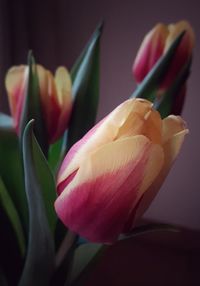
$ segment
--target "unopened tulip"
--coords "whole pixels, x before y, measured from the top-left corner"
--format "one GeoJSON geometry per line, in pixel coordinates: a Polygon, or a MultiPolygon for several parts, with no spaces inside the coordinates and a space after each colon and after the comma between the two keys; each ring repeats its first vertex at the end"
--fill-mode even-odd
{"type": "Polygon", "coordinates": [[[138,52],[135,60],[133,66],[133,74],[137,82],[140,83],[152,68],[161,56],[166,53],[166,52],[172,43],[181,32],[185,31],[182,41],[175,54],[174,58],[167,74],[163,83],[167,86],[172,82],[187,61],[190,59],[194,45],[194,33],[189,23],[185,21],[182,21],[175,24],[171,24],[167,26],[163,24],[157,24],[145,37],[138,52]]]}
{"type": "MultiPolygon", "coordinates": [[[[64,132],[67,127],[72,107],[71,86],[71,81],[70,76],[68,72],[64,67],[60,67],[56,70],[55,77],[53,77],[52,73],[40,65],[36,65],[39,82],[40,96],[41,101],[42,113],[45,125],[47,132],[49,144],[55,142],[64,132]]],[[[11,68],[7,73],[5,82],[8,95],[9,102],[12,118],[13,116],[15,128],[17,133],[19,133],[20,123],[23,107],[25,101],[25,97],[28,80],[28,66],[17,66],[11,68]]]]}
{"type": "MultiPolygon", "coordinates": [[[[167,26],[163,24],[157,24],[145,37],[138,52],[135,60],[133,64],[133,74],[135,78],[137,83],[140,83],[149,72],[162,55],[164,55],[172,43],[181,32],[186,31],[181,42],[175,53],[174,57],[164,78],[162,81],[158,90],[158,94],[162,94],[162,92],[169,88],[176,78],[179,73],[188,62],[191,58],[194,45],[194,33],[189,23],[185,21],[181,21],[175,24],[171,24],[167,26]]],[[[176,114],[180,114],[182,107],[186,91],[186,86],[184,82],[183,85],[184,86],[180,91],[180,96],[178,95],[174,104],[172,112],[176,114]]]]}
{"type": "Polygon", "coordinates": [[[57,181],[57,187],[58,197],[55,203],[55,207],[57,214],[64,224],[73,231],[93,242],[97,242],[110,243],[116,240],[120,234],[131,230],[134,226],[135,220],[149,205],[151,200],[145,196],[150,192],[152,199],[158,191],[180,149],[184,139],[185,135],[188,131],[183,120],[179,117],[175,116],[170,116],[162,121],[159,113],[153,109],[152,105],[149,101],[141,99],[129,99],[120,105],[92,129],[79,141],[72,147],[66,156],[59,171],[57,181]]]}

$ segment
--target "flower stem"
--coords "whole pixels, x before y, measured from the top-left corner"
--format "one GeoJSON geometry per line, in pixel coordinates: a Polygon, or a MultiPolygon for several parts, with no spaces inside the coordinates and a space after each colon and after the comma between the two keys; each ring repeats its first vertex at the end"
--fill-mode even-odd
{"type": "Polygon", "coordinates": [[[56,255],[56,259],[55,264],[56,262],[56,268],[59,268],[62,263],[64,260],[67,254],[73,245],[77,237],[77,235],[73,232],[69,230],[68,231],[59,248],[56,255]]]}

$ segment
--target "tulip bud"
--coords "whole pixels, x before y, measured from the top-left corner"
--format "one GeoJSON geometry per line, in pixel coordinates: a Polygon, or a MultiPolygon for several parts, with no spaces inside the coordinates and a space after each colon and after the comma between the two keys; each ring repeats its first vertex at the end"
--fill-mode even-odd
{"type": "MultiPolygon", "coordinates": [[[[181,21],[175,24],[171,24],[167,26],[163,24],[157,24],[145,37],[138,52],[135,60],[133,64],[133,74],[135,78],[137,83],[140,83],[149,72],[162,55],[164,55],[170,46],[176,38],[181,32],[185,31],[183,38],[179,46],[176,51],[173,59],[169,66],[168,71],[164,77],[157,92],[158,95],[160,95],[172,85],[178,75],[191,58],[194,45],[194,33],[189,23],[185,21],[181,21]]],[[[183,99],[176,100],[177,109],[173,108],[173,110],[176,114],[180,114],[182,107],[184,99],[185,93],[182,88],[180,92],[183,99]],[[177,102],[181,102],[181,106],[177,106],[177,102]]],[[[185,83],[182,84],[185,85],[185,83]]]]}
{"type": "Polygon", "coordinates": [[[134,62],[133,67],[133,74],[135,78],[137,83],[140,83],[148,73],[162,55],[164,51],[165,47],[165,42],[168,34],[168,30],[166,25],[161,24],[157,24],[145,37],[139,49],[134,62]]]}
{"type": "MultiPolygon", "coordinates": [[[[188,131],[185,126],[184,122],[180,117],[170,116],[162,121],[159,113],[153,109],[152,105],[149,101],[141,99],[129,99],[120,105],[112,112],[94,127],[79,141],[70,149],[63,162],[59,171],[57,181],[57,187],[58,197],[55,203],[55,207],[57,214],[64,224],[73,231],[94,242],[98,242],[109,243],[114,241],[118,238],[119,234],[132,229],[135,222],[134,214],[140,201],[150,189],[154,186],[154,196],[158,191],[161,184],[159,178],[162,173],[162,183],[181,147],[185,135],[188,131]]],[[[147,199],[145,199],[145,210],[147,206],[147,199]]]]}
{"type": "MultiPolygon", "coordinates": [[[[55,77],[53,77],[52,73],[40,65],[36,65],[39,83],[40,95],[42,111],[48,138],[49,143],[53,143],[63,134],[67,127],[72,107],[71,86],[71,81],[70,76],[68,72],[64,67],[60,67],[56,70],[55,77]]],[[[20,122],[23,109],[23,106],[25,102],[26,90],[28,82],[28,66],[17,66],[10,68],[7,74],[5,82],[8,95],[9,102],[11,114],[13,118],[16,131],[19,135],[20,122]]]]}

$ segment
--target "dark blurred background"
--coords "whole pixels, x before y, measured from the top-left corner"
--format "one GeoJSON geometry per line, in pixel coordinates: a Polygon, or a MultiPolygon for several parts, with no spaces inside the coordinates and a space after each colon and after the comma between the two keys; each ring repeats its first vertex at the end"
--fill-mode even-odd
{"type": "MultiPolygon", "coordinates": [[[[188,20],[194,28],[196,35],[196,44],[192,72],[188,87],[188,93],[183,115],[188,124],[190,130],[181,153],[178,159],[160,192],[145,215],[145,218],[158,221],[167,222],[182,226],[187,229],[200,230],[200,193],[199,182],[200,174],[199,170],[200,158],[199,148],[200,144],[200,114],[199,110],[200,104],[199,86],[200,56],[200,13],[198,0],[176,0],[172,1],[152,0],[148,1],[140,0],[129,0],[125,1],[113,0],[92,0],[55,0],[44,1],[12,0],[0,0],[0,85],[1,89],[0,102],[0,109],[8,110],[4,87],[4,78],[6,70],[13,65],[25,63],[28,49],[32,49],[36,58],[37,62],[54,71],[58,65],[65,65],[70,69],[75,60],[88,40],[91,34],[101,19],[105,20],[105,26],[101,44],[101,79],[100,102],[98,120],[104,116],[120,103],[128,98],[136,86],[131,73],[132,64],[138,48],[144,36],[157,22],[172,23],[184,19],[188,20]]],[[[192,243],[192,238],[184,241],[187,246],[192,243]]],[[[185,284],[174,284],[167,281],[167,285],[185,285],[185,284]]],[[[112,285],[132,285],[134,284],[120,284],[116,283],[112,285]]],[[[180,275],[186,271],[181,268],[180,275]]],[[[157,283],[150,285],[165,285],[157,283]]],[[[192,283],[186,285],[197,285],[188,280],[192,283]]],[[[132,249],[133,256],[136,250],[132,249]]],[[[177,237],[174,239],[177,245],[177,237]]],[[[166,270],[166,264],[162,268],[166,270]]],[[[144,285],[139,283],[134,285],[144,285]]],[[[186,238],[182,237],[179,241],[186,238]]],[[[151,259],[153,255],[149,254],[151,259]]]]}

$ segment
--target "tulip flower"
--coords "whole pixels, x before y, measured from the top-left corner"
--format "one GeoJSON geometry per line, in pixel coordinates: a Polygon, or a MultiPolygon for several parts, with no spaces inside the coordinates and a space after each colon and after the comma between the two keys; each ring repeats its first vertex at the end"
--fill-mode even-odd
{"type": "MultiPolygon", "coordinates": [[[[49,143],[53,143],[63,134],[67,127],[72,107],[71,86],[71,81],[70,76],[68,72],[64,67],[60,67],[55,71],[55,79],[51,72],[40,65],[36,65],[38,77],[40,92],[41,106],[49,143]]],[[[14,120],[14,126],[18,135],[19,132],[21,116],[25,99],[26,90],[28,82],[28,66],[20,66],[12,67],[7,73],[5,82],[8,95],[9,103],[11,114],[14,120]]]]}
{"type": "MultiPolygon", "coordinates": [[[[140,83],[149,72],[162,55],[164,55],[172,43],[181,32],[186,31],[181,42],[175,53],[174,57],[164,78],[161,83],[157,93],[158,95],[162,94],[165,90],[169,88],[183,68],[188,62],[191,58],[194,45],[194,33],[189,23],[185,21],[181,21],[175,24],[171,24],[167,26],[163,24],[157,24],[145,37],[138,52],[135,60],[133,64],[133,74],[135,78],[137,83],[140,83]]],[[[186,85],[184,82],[179,93],[181,96],[177,95],[173,108],[172,112],[175,114],[180,114],[183,105],[184,99],[186,92],[186,85]]]]}
{"type": "Polygon", "coordinates": [[[66,226],[76,233],[94,242],[112,243],[118,238],[119,234],[129,231],[133,228],[135,221],[139,214],[144,212],[149,205],[151,201],[146,195],[150,192],[152,200],[158,191],[178,153],[182,145],[185,135],[188,131],[184,122],[181,117],[175,116],[170,116],[162,120],[159,113],[153,109],[152,105],[149,101],[142,99],[129,99],[120,105],[112,112],[94,127],[79,141],[70,149],[63,162],[59,171],[57,181],[57,190],[58,196],[55,202],[55,209],[58,216],[66,226]]]}

